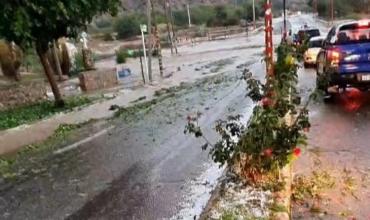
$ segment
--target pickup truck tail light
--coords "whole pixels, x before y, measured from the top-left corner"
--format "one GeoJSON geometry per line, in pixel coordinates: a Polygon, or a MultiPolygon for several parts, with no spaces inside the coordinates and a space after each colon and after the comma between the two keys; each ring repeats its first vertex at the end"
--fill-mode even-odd
{"type": "Polygon", "coordinates": [[[337,67],[339,64],[341,58],[341,54],[339,50],[328,50],[327,57],[329,62],[332,67],[337,67]]]}

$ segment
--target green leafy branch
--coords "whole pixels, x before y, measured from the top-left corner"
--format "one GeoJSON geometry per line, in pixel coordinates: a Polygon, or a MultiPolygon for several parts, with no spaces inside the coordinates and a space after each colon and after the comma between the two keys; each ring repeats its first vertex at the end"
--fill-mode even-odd
{"type": "Polygon", "coordinates": [[[301,106],[301,99],[297,89],[298,77],[297,73],[298,67],[296,60],[296,51],[291,45],[283,44],[277,48],[277,61],[274,65],[274,76],[266,78],[266,84],[253,78],[251,73],[247,70],[244,72],[243,77],[247,84],[247,96],[251,98],[257,104],[253,110],[252,115],[246,125],[240,122],[240,116],[230,116],[225,120],[221,120],[217,121],[215,129],[221,138],[213,145],[205,138],[198,122],[200,114],[188,118],[188,123],[185,128],[185,133],[189,133],[194,134],[196,138],[203,137],[207,143],[202,148],[211,147],[210,152],[214,161],[222,165],[226,163],[233,165],[239,164],[241,171],[238,175],[252,179],[254,182],[258,176],[275,171],[296,159],[299,155],[301,151],[300,147],[306,145],[306,137],[305,133],[309,130],[310,126],[307,107],[311,97],[305,105],[301,106]]]}

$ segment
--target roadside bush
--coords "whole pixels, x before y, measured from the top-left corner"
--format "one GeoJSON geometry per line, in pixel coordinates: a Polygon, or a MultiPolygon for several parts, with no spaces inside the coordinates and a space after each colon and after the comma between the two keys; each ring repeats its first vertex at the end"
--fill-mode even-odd
{"type": "Polygon", "coordinates": [[[117,37],[118,39],[122,39],[131,37],[136,36],[140,34],[140,24],[145,23],[145,19],[144,18],[141,14],[130,14],[132,15],[128,15],[120,17],[116,22],[114,28],[117,33],[117,37]]]}
{"type": "MultiPolygon", "coordinates": [[[[335,16],[338,17],[345,17],[350,16],[350,19],[353,15],[358,14],[362,12],[365,13],[369,11],[368,2],[366,1],[356,1],[340,0],[336,0],[334,4],[335,4],[335,16]]],[[[318,1],[318,10],[319,16],[325,17],[329,18],[331,16],[329,8],[330,5],[325,1],[318,1]]],[[[313,5],[313,0],[309,0],[311,1],[308,1],[308,5],[312,7],[313,5]]],[[[354,16],[354,17],[355,18],[358,16],[354,16]]]]}
{"type": "MultiPolygon", "coordinates": [[[[184,27],[188,25],[188,21],[187,12],[184,10],[180,10],[182,11],[175,11],[173,12],[174,22],[176,26],[184,27]]],[[[195,19],[194,17],[193,19],[195,19]]]]}
{"type": "Polygon", "coordinates": [[[111,33],[105,33],[103,37],[103,40],[106,41],[113,41],[114,39],[114,38],[111,33]]]}
{"type": "Polygon", "coordinates": [[[128,57],[128,55],[127,50],[119,50],[117,51],[116,52],[116,63],[119,64],[126,63],[126,61],[128,57]]]}
{"type": "Polygon", "coordinates": [[[165,24],[166,22],[166,18],[164,14],[161,12],[157,11],[155,12],[156,14],[155,18],[156,20],[156,24],[165,24]]]}
{"type": "MultiPolygon", "coordinates": [[[[250,8],[245,8],[241,6],[237,6],[219,5],[214,6],[204,5],[193,7],[191,9],[191,15],[192,23],[196,25],[202,25],[204,24],[210,27],[219,26],[238,25],[240,20],[243,18],[246,13],[246,10],[253,10],[250,8]]],[[[184,8],[183,10],[175,11],[174,15],[175,25],[184,27],[188,25],[188,17],[187,12],[184,8]]]]}
{"type": "Polygon", "coordinates": [[[214,6],[202,5],[201,6],[195,7],[191,8],[192,22],[197,25],[206,25],[210,20],[214,19],[215,15],[215,13],[214,6]]]}
{"type": "Polygon", "coordinates": [[[78,75],[80,72],[84,70],[84,65],[82,52],[80,50],[76,53],[74,62],[71,69],[70,74],[72,76],[78,75]]]}
{"type": "MultiPolygon", "coordinates": [[[[121,64],[126,62],[127,60],[127,58],[136,58],[140,56],[144,56],[143,51],[141,50],[131,50],[123,48],[122,48],[117,51],[116,52],[116,60],[117,64],[121,64]]],[[[153,51],[153,56],[155,56],[155,54],[156,50],[153,51]]]]}

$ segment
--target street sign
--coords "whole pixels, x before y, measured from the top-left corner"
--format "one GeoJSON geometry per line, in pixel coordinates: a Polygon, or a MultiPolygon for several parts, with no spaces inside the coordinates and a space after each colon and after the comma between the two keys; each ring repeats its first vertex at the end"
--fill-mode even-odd
{"type": "Polygon", "coordinates": [[[143,32],[147,32],[147,25],[143,24],[140,25],[140,30],[143,32]]]}

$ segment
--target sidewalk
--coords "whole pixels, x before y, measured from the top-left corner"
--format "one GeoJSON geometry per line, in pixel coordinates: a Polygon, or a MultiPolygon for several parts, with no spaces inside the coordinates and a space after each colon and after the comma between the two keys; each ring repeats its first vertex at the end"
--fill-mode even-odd
{"type": "MultiPolygon", "coordinates": [[[[171,79],[162,81],[162,82],[144,86],[134,90],[124,89],[110,95],[117,96],[110,100],[105,100],[91,105],[83,109],[67,113],[61,113],[44,120],[39,121],[29,125],[24,125],[11,129],[3,131],[0,131],[0,155],[12,152],[24,146],[39,142],[44,140],[51,136],[60,124],[77,124],[89,121],[95,119],[106,119],[112,117],[115,112],[108,109],[113,105],[123,106],[127,107],[137,104],[133,102],[141,97],[146,97],[146,100],[150,100],[154,98],[155,91],[162,89],[180,85],[180,83],[184,81],[181,76],[176,78],[178,83],[171,79]]],[[[199,75],[190,80],[185,80],[188,82],[194,82],[203,76],[199,75]]]]}

